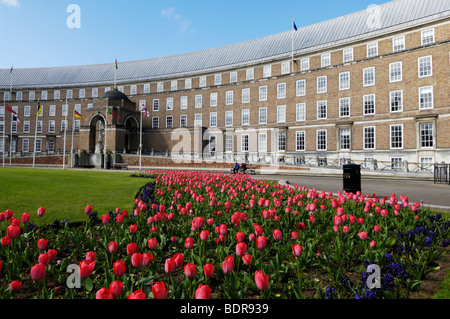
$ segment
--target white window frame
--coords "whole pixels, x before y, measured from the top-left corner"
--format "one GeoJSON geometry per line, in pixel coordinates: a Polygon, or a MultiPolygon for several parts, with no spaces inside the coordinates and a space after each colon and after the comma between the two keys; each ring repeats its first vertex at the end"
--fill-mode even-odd
{"type": "Polygon", "coordinates": [[[250,88],[246,88],[242,89],[242,103],[245,104],[250,103],[250,88]]]}
{"type": "Polygon", "coordinates": [[[326,93],[327,93],[327,76],[325,75],[323,76],[321,76],[317,77],[317,94],[326,93]]]}
{"type": "Polygon", "coordinates": [[[367,43],[367,58],[370,58],[378,56],[378,42],[367,43]]]}
{"type": "Polygon", "coordinates": [[[233,105],[234,101],[234,91],[226,91],[226,95],[225,104],[228,105],[233,105]]]}
{"type": "Polygon", "coordinates": [[[264,78],[271,77],[272,75],[272,66],[270,65],[265,65],[263,68],[263,76],[264,78]]]}
{"type": "Polygon", "coordinates": [[[297,103],[296,106],[296,120],[297,122],[301,122],[306,121],[306,103],[297,103]]]}
{"type": "Polygon", "coordinates": [[[233,111],[226,111],[225,114],[225,126],[229,127],[232,126],[233,126],[233,111]]]}
{"type": "Polygon", "coordinates": [[[351,137],[351,129],[349,128],[340,128],[339,131],[339,149],[342,150],[351,150],[351,142],[352,144],[351,137]],[[348,138],[348,140],[346,139],[344,138],[348,138]]]}
{"type": "Polygon", "coordinates": [[[404,135],[403,124],[392,124],[394,125],[390,125],[390,149],[403,149],[404,145],[404,135]],[[397,132],[400,132],[401,136],[401,140],[399,141],[396,140],[396,141],[393,140],[394,136],[393,135],[394,132],[393,131],[394,128],[399,128],[401,129],[397,132]],[[400,146],[394,146],[394,143],[400,144],[400,146]]]}
{"type": "Polygon", "coordinates": [[[339,117],[341,118],[345,118],[350,117],[351,111],[351,106],[350,97],[339,98],[339,117]]]}
{"type": "Polygon", "coordinates": [[[434,141],[434,124],[431,122],[425,122],[423,123],[419,123],[419,148],[424,149],[433,149],[435,144],[434,141]],[[431,132],[431,137],[431,139],[429,138],[430,136],[428,135],[423,134],[423,132],[431,132]],[[424,125],[431,126],[430,128],[423,128],[424,125]],[[423,139],[426,137],[428,139],[423,139]]]}
{"type": "Polygon", "coordinates": [[[322,120],[327,119],[327,100],[320,100],[322,101],[317,101],[317,120],[322,120]]]}
{"type": "Polygon", "coordinates": [[[241,124],[242,126],[246,126],[250,125],[250,109],[242,109],[241,114],[241,124]]]}
{"type": "Polygon", "coordinates": [[[199,77],[199,88],[201,88],[206,87],[207,83],[207,79],[206,76],[203,76],[199,77]]]}
{"type": "Polygon", "coordinates": [[[399,62],[394,62],[389,64],[389,75],[390,81],[391,83],[395,82],[399,82],[402,81],[402,61],[397,61],[399,62]]]}
{"type": "Polygon", "coordinates": [[[203,101],[202,100],[202,94],[198,94],[196,95],[195,96],[195,108],[202,108],[203,101]]]}
{"type": "Polygon", "coordinates": [[[202,113],[196,113],[194,116],[194,126],[197,127],[201,127],[203,126],[203,122],[202,113]]]}
{"type": "Polygon", "coordinates": [[[150,94],[151,90],[150,92],[150,84],[146,83],[148,84],[144,84],[144,94],[150,94]]]}
{"type": "Polygon", "coordinates": [[[286,83],[278,83],[277,86],[277,99],[285,99],[286,97],[286,83]]]}
{"type": "Polygon", "coordinates": [[[421,78],[426,77],[433,76],[433,70],[432,55],[427,55],[429,56],[419,57],[418,60],[418,77],[421,78]]]}
{"type": "Polygon", "coordinates": [[[171,115],[167,116],[166,117],[166,128],[169,129],[173,128],[173,116],[171,115]]]}
{"type": "Polygon", "coordinates": [[[214,93],[210,93],[210,107],[216,107],[218,104],[218,93],[216,92],[212,92],[214,93]]]}
{"type": "Polygon", "coordinates": [[[241,137],[241,152],[245,152],[243,153],[249,152],[250,138],[248,134],[242,134],[241,137]]]}
{"type": "Polygon", "coordinates": [[[419,90],[419,110],[426,110],[433,109],[434,107],[434,99],[433,86],[426,86],[424,87],[420,87],[419,90]],[[430,104],[430,106],[424,107],[423,99],[423,95],[426,94],[431,96],[430,99],[429,103],[427,103],[427,105],[430,104]],[[423,91],[431,91],[429,92],[423,93],[423,91]]]}
{"type": "Polygon", "coordinates": [[[248,68],[250,69],[246,69],[246,81],[249,81],[254,80],[254,68],[248,68]]]}
{"type": "Polygon", "coordinates": [[[327,130],[325,129],[321,129],[323,130],[317,130],[316,133],[316,150],[319,151],[327,151],[327,130]],[[319,143],[321,144],[318,143],[322,141],[319,139],[319,135],[322,133],[324,133],[324,143],[319,143]],[[324,148],[323,148],[318,147],[323,145],[322,144],[324,145],[324,148]]]}
{"type": "Polygon", "coordinates": [[[267,107],[260,107],[258,111],[259,124],[267,124],[267,107]]]}
{"type": "Polygon", "coordinates": [[[285,123],[286,121],[286,105],[281,105],[277,106],[277,123],[285,123]]]}
{"type": "Polygon", "coordinates": [[[392,48],[393,52],[399,52],[405,50],[405,36],[403,35],[395,37],[392,40],[392,48]]]}
{"type": "Polygon", "coordinates": [[[372,115],[376,114],[376,98],[375,94],[368,94],[363,96],[363,114],[366,115],[372,115]],[[367,111],[366,104],[368,102],[372,102],[373,104],[373,112],[371,113],[365,112],[367,111]]]}
{"type": "Polygon", "coordinates": [[[286,61],[281,63],[281,75],[289,74],[290,72],[290,62],[288,61],[286,61]]]}
{"type": "Polygon", "coordinates": [[[267,86],[260,86],[259,89],[259,101],[267,101],[267,86]]]}
{"type": "Polygon", "coordinates": [[[192,88],[192,79],[190,78],[188,79],[183,80],[185,81],[185,89],[188,90],[192,88]]]}
{"type": "Polygon", "coordinates": [[[363,127],[363,150],[375,150],[376,148],[376,127],[374,126],[366,126],[368,127],[363,127]],[[371,145],[369,144],[373,144],[373,147],[367,147],[371,145]],[[369,134],[373,135],[374,136],[369,136],[369,134]],[[371,140],[372,138],[373,140],[373,141],[371,140]],[[372,131],[373,129],[373,133],[372,131]]]}
{"type": "Polygon", "coordinates": [[[296,83],[296,96],[305,96],[306,94],[306,80],[304,79],[300,80],[297,80],[296,83]]]}
{"type": "Polygon", "coordinates": [[[173,110],[174,105],[173,102],[173,97],[170,97],[166,98],[166,111],[170,111],[173,110]]]}
{"type": "Polygon", "coordinates": [[[369,67],[363,69],[363,86],[366,87],[370,86],[374,86],[376,81],[374,80],[376,79],[375,74],[375,67],[369,67]]]}
{"type": "Polygon", "coordinates": [[[29,139],[25,138],[23,139],[22,140],[22,152],[24,153],[28,153],[29,151],[29,139]]]}
{"type": "Polygon", "coordinates": [[[222,76],[221,74],[218,74],[214,75],[214,85],[216,85],[217,86],[222,84],[222,76]]]}
{"type": "Polygon", "coordinates": [[[238,81],[238,75],[237,71],[232,71],[234,72],[230,72],[230,84],[235,83],[239,82],[238,81]]]}
{"type": "Polygon", "coordinates": [[[347,48],[343,50],[343,63],[348,63],[353,61],[354,59],[354,51],[353,47],[351,48],[347,48]]]}
{"type": "Polygon", "coordinates": [[[152,129],[159,129],[159,118],[158,116],[154,116],[153,118],[152,116],[152,129]]]}
{"type": "Polygon", "coordinates": [[[310,58],[302,58],[300,62],[300,70],[303,71],[308,71],[310,68],[310,58]]]}
{"type": "Polygon", "coordinates": [[[56,105],[50,105],[49,108],[49,116],[52,117],[56,116],[56,105]]]}
{"type": "Polygon", "coordinates": [[[435,32],[434,28],[430,28],[421,31],[421,42],[422,46],[428,45],[430,44],[434,44],[435,42],[435,32]],[[431,37],[432,40],[425,43],[425,41],[427,37],[431,37]],[[432,33],[430,34],[432,35],[424,35],[428,32],[432,33]]]}
{"type": "Polygon", "coordinates": [[[184,110],[188,108],[188,97],[186,96],[181,96],[180,99],[180,109],[184,110]]]}
{"type": "Polygon", "coordinates": [[[347,71],[339,74],[339,90],[346,90],[350,89],[350,73],[351,72],[347,71]]]}
{"type": "Polygon", "coordinates": [[[208,126],[213,127],[215,127],[213,128],[217,127],[217,112],[211,112],[210,115],[210,125],[208,126]]]}
{"type": "Polygon", "coordinates": [[[390,111],[391,113],[402,112],[403,110],[403,91],[401,90],[398,90],[394,91],[390,91],[390,111]],[[394,102],[396,102],[399,104],[395,106],[398,109],[394,109],[394,102]],[[396,100],[399,96],[400,100],[396,100]]]}
{"type": "Polygon", "coordinates": [[[182,114],[181,116],[180,114],[180,128],[187,128],[188,125],[187,120],[187,116],[186,114],[182,114]],[[183,122],[184,120],[184,124],[183,122]]]}
{"type": "Polygon", "coordinates": [[[304,152],[306,149],[306,131],[296,131],[296,151],[299,152],[304,152]]]}
{"type": "Polygon", "coordinates": [[[79,89],[79,99],[84,99],[86,95],[86,93],[85,89],[79,89]]]}
{"type": "Polygon", "coordinates": [[[164,92],[164,82],[158,82],[157,85],[157,93],[160,93],[164,92]]]}
{"type": "Polygon", "coordinates": [[[261,153],[267,153],[267,133],[259,133],[258,136],[258,152],[261,153]]]}
{"type": "Polygon", "coordinates": [[[329,53],[325,53],[321,55],[321,67],[327,67],[331,65],[331,54],[329,53]]]}
{"type": "Polygon", "coordinates": [[[178,87],[178,81],[176,80],[172,80],[171,83],[171,91],[177,91],[178,87]]]}

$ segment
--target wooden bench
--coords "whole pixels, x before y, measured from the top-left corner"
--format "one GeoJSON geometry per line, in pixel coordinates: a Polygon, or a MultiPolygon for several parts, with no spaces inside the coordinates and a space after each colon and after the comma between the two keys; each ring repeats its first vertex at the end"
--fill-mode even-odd
{"type": "MultiPolygon", "coordinates": [[[[246,173],[253,175],[257,174],[256,173],[256,166],[252,165],[247,165],[246,173]]],[[[234,173],[234,167],[231,167],[230,170],[231,173],[234,173]]],[[[244,173],[242,169],[240,167],[239,172],[244,173]]]]}
{"type": "Polygon", "coordinates": [[[128,163],[115,163],[115,169],[128,169],[128,163]]]}

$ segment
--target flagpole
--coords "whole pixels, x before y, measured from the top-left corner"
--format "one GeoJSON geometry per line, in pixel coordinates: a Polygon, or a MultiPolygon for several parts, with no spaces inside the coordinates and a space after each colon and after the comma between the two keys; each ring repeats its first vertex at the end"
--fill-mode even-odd
{"type": "Polygon", "coordinates": [[[142,117],[143,107],[140,111],[140,137],[139,154],[139,170],[142,170],[142,138],[142,117]]]}
{"type": "Polygon", "coordinates": [[[107,159],[107,153],[106,155],[107,147],[107,124],[108,110],[108,106],[106,106],[105,123],[105,129],[104,127],[105,133],[105,137],[104,154],[104,169],[108,168],[107,167],[106,163],[107,159]]]}
{"type": "Polygon", "coordinates": [[[36,116],[35,131],[34,144],[33,161],[33,168],[35,168],[35,164],[36,150],[37,131],[37,126],[39,113],[39,109],[40,101],[38,103],[38,110],[36,116]]]}
{"type": "Polygon", "coordinates": [[[13,118],[13,114],[11,114],[10,131],[10,146],[9,161],[9,165],[11,168],[11,164],[12,148],[12,139],[13,135],[12,134],[12,126],[13,118]]]}
{"type": "MultiPolygon", "coordinates": [[[[11,168],[11,164],[12,148],[12,124],[13,114],[11,114],[11,123],[10,132],[10,152],[9,157],[10,161],[9,165],[11,168]]],[[[13,65],[10,71],[10,100],[12,100],[12,79],[13,65]]],[[[6,115],[5,117],[5,123],[6,121],[6,115]]]]}
{"type": "MultiPolygon", "coordinates": [[[[75,129],[74,121],[75,115],[74,117],[75,112],[75,108],[73,112],[72,128],[71,146],[71,166],[73,169],[72,159],[73,155],[73,151],[74,135],[74,131],[75,133],[74,127],[75,129]]],[[[69,110],[69,107],[68,108],[69,110]]]]}
{"type": "MultiPolygon", "coordinates": [[[[67,118],[68,106],[67,95],[66,97],[66,101],[67,113],[66,111],[65,116],[64,137],[63,155],[63,170],[65,169],[65,165],[66,151],[66,141],[67,123],[67,118]]],[[[71,156],[71,160],[72,162],[72,158],[71,156]]]]}
{"type": "Polygon", "coordinates": [[[4,118],[5,120],[3,122],[3,129],[2,146],[2,153],[3,163],[3,167],[5,167],[5,148],[6,150],[5,143],[5,136],[6,118],[6,101],[4,101],[4,118]]]}
{"type": "Polygon", "coordinates": [[[292,56],[292,74],[294,71],[294,43],[293,45],[294,41],[294,19],[292,19],[292,28],[291,35],[292,33],[291,40],[292,56]]]}

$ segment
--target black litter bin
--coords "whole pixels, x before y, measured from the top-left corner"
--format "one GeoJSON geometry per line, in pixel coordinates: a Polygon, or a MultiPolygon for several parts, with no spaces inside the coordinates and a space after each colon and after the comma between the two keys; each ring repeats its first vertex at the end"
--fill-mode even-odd
{"type": "Polygon", "coordinates": [[[347,164],[343,166],[343,187],[344,191],[354,193],[354,194],[361,191],[361,166],[356,164],[347,164]]]}

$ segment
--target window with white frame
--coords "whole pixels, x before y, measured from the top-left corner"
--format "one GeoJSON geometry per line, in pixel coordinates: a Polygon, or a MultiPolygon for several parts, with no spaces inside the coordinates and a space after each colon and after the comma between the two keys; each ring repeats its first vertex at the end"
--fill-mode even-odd
{"type": "Polygon", "coordinates": [[[35,99],[35,91],[29,91],[29,101],[34,101],[35,99]]]}
{"type": "Polygon", "coordinates": [[[194,119],[194,126],[197,127],[201,127],[203,126],[202,119],[202,114],[200,113],[196,113],[194,119]]]}
{"type": "Polygon", "coordinates": [[[394,62],[396,63],[391,63],[389,66],[390,78],[390,82],[395,82],[402,81],[402,62],[394,62]]]}
{"type": "Polygon", "coordinates": [[[94,107],[94,104],[92,103],[88,103],[87,106],[88,109],[90,109],[94,107]]]}
{"type": "Polygon", "coordinates": [[[35,152],[41,152],[42,150],[42,141],[43,140],[39,139],[34,140],[36,141],[35,146],[35,152]]]}
{"type": "Polygon", "coordinates": [[[344,98],[340,98],[339,101],[339,117],[343,118],[344,117],[349,117],[350,115],[350,97],[346,97],[344,98]]]}
{"type": "Polygon", "coordinates": [[[73,97],[73,90],[67,90],[66,93],[66,98],[68,99],[72,99],[73,97]]]}
{"type": "Polygon", "coordinates": [[[67,104],[63,104],[62,107],[62,116],[67,116],[68,114],[68,106],[67,104]]]}
{"type": "Polygon", "coordinates": [[[267,101],[267,86],[260,86],[259,89],[259,101],[267,101]]]}
{"type": "Polygon", "coordinates": [[[229,153],[233,152],[233,135],[226,135],[225,138],[225,152],[229,153]]]}
{"type": "Polygon", "coordinates": [[[182,114],[181,116],[180,114],[180,128],[187,128],[187,116],[186,114],[182,114]]]}
{"type": "Polygon", "coordinates": [[[250,101],[250,88],[244,88],[246,89],[242,89],[242,103],[249,103],[250,101]]]}
{"type": "Polygon", "coordinates": [[[185,89],[187,90],[192,88],[192,79],[188,78],[190,79],[185,79],[185,89]]]}
{"type": "Polygon", "coordinates": [[[92,88],[91,94],[92,96],[92,98],[98,98],[98,88],[92,88]]]}
{"type": "Polygon", "coordinates": [[[11,121],[11,133],[17,133],[17,121],[11,121]]]}
{"type": "Polygon", "coordinates": [[[277,151],[286,151],[286,132],[278,132],[277,135],[277,151]]]}
{"type": "Polygon", "coordinates": [[[434,145],[433,123],[420,123],[419,128],[420,132],[420,147],[423,148],[432,148],[434,145]]]}
{"type": "Polygon", "coordinates": [[[248,69],[246,71],[246,79],[247,81],[252,80],[254,80],[254,69],[252,68],[248,69]]]}
{"type": "Polygon", "coordinates": [[[36,121],[37,125],[36,129],[37,133],[42,133],[42,128],[43,130],[42,126],[43,122],[41,121],[37,121],[37,123],[36,121]]]}
{"type": "Polygon", "coordinates": [[[259,124],[267,124],[267,107],[262,107],[260,108],[259,109],[259,124]]]}
{"type": "Polygon", "coordinates": [[[266,77],[271,77],[272,75],[272,69],[271,65],[265,65],[263,68],[263,77],[268,78],[266,77]]]}
{"type": "Polygon", "coordinates": [[[317,119],[326,119],[327,117],[327,101],[325,100],[321,101],[317,101],[317,119]]]}
{"type": "Polygon", "coordinates": [[[200,94],[196,95],[195,96],[195,108],[202,108],[202,95],[200,94]]]}
{"type": "Polygon", "coordinates": [[[215,75],[214,76],[214,85],[221,85],[222,83],[222,76],[221,74],[217,74],[215,75]]]}
{"type": "Polygon", "coordinates": [[[21,92],[17,92],[16,95],[16,101],[22,101],[23,97],[23,93],[21,92]]]}
{"type": "Polygon", "coordinates": [[[432,76],[433,72],[432,71],[432,56],[430,55],[431,56],[420,57],[418,60],[418,70],[419,78],[423,77],[432,76]]]}
{"type": "Polygon", "coordinates": [[[75,104],[74,108],[76,112],[81,113],[81,104],[75,104]]]}
{"type": "Polygon", "coordinates": [[[41,91],[41,100],[47,100],[48,96],[48,92],[46,91],[41,91]]]}
{"type": "Polygon", "coordinates": [[[321,77],[317,77],[317,93],[326,93],[327,91],[327,76],[319,76],[321,77]]]}
{"type": "Polygon", "coordinates": [[[350,134],[351,136],[351,132],[350,128],[343,128],[339,129],[339,144],[340,150],[350,150],[351,141],[350,134]]]}
{"type": "Polygon", "coordinates": [[[425,87],[420,87],[419,90],[419,108],[420,110],[431,109],[433,108],[433,86],[429,86],[425,87]]]}
{"type": "Polygon", "coordinates": [[[321,55],[321,67],[326,67],[331,65],[331,57],[330,53],[326,53],[321,55]]]}
{"type": "Polygon", "coordinates": [[[236,83],[238,80],[238,76],[237,71],[232,71],[234,72],[230,72],[230,83],[236,83]]]}
{"type": "Polygon", "coordinates": [[[233,126],[233,111],[226,111],[225,114],[225,126],[233,126]]]}
{"type": "Polygon", "coordinates": [[[200,88],[205,87],[206,87],[207,81],[206,76],[203,76],[199,78],[199,86],[200,88]]]}
{"type": "Polygon", "coordinates": [[[248,134],[244,134],[242,135],[241,136],[241,152],[248,152],[249,150],[249,136],[248,134]]]}
{"type": "Polygon", "coordinates": [[[106,93],[110,91],[111,91],[111,87],[105,87],[104,89],[104,93],[106,93]]]}
{"type": "Polygon", "coordinates": [[[225,101],[226,105],[233,105],[233,91],[226,91],[226,96],[225,101]]]}
{"type": "Polygon", "coordinates": [[[0,132],[3,132],[5,129],[5,122],[4,121],[0,121],[0,132]]]}
{"type": "Polygon", "coordinates": [[[150,84],[146,83],[148,84],[144,84],[144,94],[150,94],[150,84]]]}
{"type": "Polygon", "coordinates": [[[363,98],[364,115],[368,115],[375,114],[375,94],[367,94],[369,95],[364,95],[363,98]]]}
{"type": "Polygon", "coordinates": [[[435,37],[434,28],[430,28],[432,29],[423,30],[421,33],[421,42],[423,46],[427,45],[432,44],[435,42],[435,37]]]}
{"type": "Polygon", "coordinates": [[[306,134],[305,131],[297,131],[296,134],[296,151],[305,151],[306,147],[305,142],[306,144],[306,140],[305,138],[306,134]]]}
{"type": "Polygon", "coordinates": [[[339,89],[341,90],[345,90],[350,89],[350,72],[343,72],[339,74],[339,89]]]}
{"type": "Polygon", "coordinates": [[[395,91],[391,91],[390,94],[390,112],[399,112],[403,111],[403,92],[402,90],[399,90],[395,91]]]}
{"type": "Polygon", "coordinates": [[[164,82],[158,82],[157,85],[157,92],[160,93],[164,91],[164,82]]]}
{"type": "Polygon", "coordinates": [[[49,123],[48,130],[49,133],[54,133],[55,131],[55,121],[53,120],[51,120],[47,123],[49,123]]]}
{"type": "Polygon", "coordinates": [[[368,68],[364,68],[363,71],[363,85],[366,86],[370,86],[375,85],[375,69],[374,67],[370,67],[368,68]]]}
{"type": "Polygon", "coordinates": [[[131,85],[130,88],[130,95],[136,95],[137,93],[137,86],[135,85],[131,85]]]}
{"type": "Polygon", "coordinates": [[[49,139],[51,140],[48,140],[47,144],[47,148],[48,152],[54,152],[55,148],[55,140],[53,139],[49,139]]]}
{"type": "Polygon", "coordinates": [[[30,131],[30,121],[24,121],[23,126],[23,133],[29,133],[30,131]]]}
{"type": "Polygon", "coordinates": [[[159,117],[152,117],[152,128],[154,129],[158,129],[159,127],[159,117]]]}
{"type": "Polygon", "coordinates": [[[81,121],[79,120],[74,120],[74,125],[73,123],[74,127],[74,130],[75,132],[79,132],[80,131],[80,127],[81,121]]]}
{"type": "Polygon", "coordinates": [[[212,112],[211,114],[210,112],[210,127],[217,127],[217,114],[216,112],[212,112]]]}
{"type": "Polygon", "coordinates": [[[286,83],[281,83],[277,84],[277,99],[282,99],[286,98],[286,83]]]}
{"type": "Polygon", "coordinates": [[[31,113],[31,106],[27,105],[25,106],[24,107],[24,115],[25,117],[29,117],[31,113]]]}
{"type": "Polygon", "coordinates": [[[374,57],[378,55],[378,42],[375,42],[367,44],[367,58],[369,58],[374,57]]]}
{"type": "Polygon", "coordinates": [[[391,160],[391,169],[396,170],[396,171],[403,170],[404,162],[403,158],[401,157],[393,157],[389,160],[391,160]]]}
{"type": "Polygon", "coordinates": [[[306,71],[310,69],[310,58],[302,58],[300,62],[300,70],[302,71],[306,71]]]}
{"type": "Polygon", "coordinates": [[[267,152],[267,133],[259,133],[258,136],[258,152],[263,153],[267,152]]]}
{"type": "Polygon", "coordinates": [[[317,130],[316,143],[317,152],[318,151],[326,151],[327,149],[327,130],[317,130]]]}
{"type": "Polygon", "coordinates": [[[5,106],[4,105],[0,105],[0,117],[4,117],[5,115],[5,106]]]}
{"type": "Polygon", "coordinates": [[[281,75],[289,74],[290,72],[290,62],[285,62],[281,63],[281,75]]]}
{"type": "Polygon", "coordinates": [[[405,49],[405,36],[401,35],[403,36],[398,36],[393,38],[393,52],[397,52],[401,51],[405,49]]]}
{"type": "Polygon", "coordinates": [[[68,121],[66,120],[62,120],[61,123],[61,132],[63,132],[67,130],[68,125],[68,121]]]}
{"type": "Polygon", "coordinates": [[[375,127],[373,126],[369,126],[371,127],[364,127],[363,130],[363,148],[366,150],[372,150],[376,148],[376,143],[375,136],[376,138],[375,131],[375,127]]]}
{"type": "Polygon", "coordinates": [[[343,63],[347,63],[353,61],[354,57],[354,52],[353,48],[348,48],[343,50],[343,63]]]}
{"type": "Polygon", "coordinates": [[[296,121],[305,121],[306,119],[306,103],[297,103],[296,106],[296,121]]]}
{"type": "Polygon", "coordinates": [[[420,157],[419,162],[420,166],[420,170],[423,171],[427,171],[431,172],[433,168],[434,162],[434,158],[432,157],[420,157]]]}
{"type": "Polygon", "coordinates": [[[172,80],[171,83],[171,91],[176,91],[178,88],[178,81],[176,80],[172,80]]]}
{"type": "Polygon", "coordinates": [[[216,107],[218,104],[218,93],[210,93],[210,107],[216,107]]]}
{"type": "Polygon", "coordinates": [[[4,92],[3,97],[4,95],[3,100],[6,101],[10,101],[11,99],[11,97],[10,92],[4,92]]]}
{"type": "Polygon", "coordinates": [[[284,105],[279,105],[281,106],[277,106],[277,123],[285,123],[286,121],[286,106],[284,105]]]}
{"type": "Polygon", "coordinates": [[[399,149],[403,148],[403,125],[399,124],[397,125],[391,125],[390,128],[390,138],[391,144],[390,142],[391,149],[399,149]]]}
{"type": "Polygon", "coordinates": [[[56,105],[50,105],[49,108],[49,116],[53,117],[56,116],[56,105]]]}
{"type": "Polygon", "coordinates": [[[188,97],[186,96],[181,96],[180,101],[180,109],[187,109],[188,105],[188,97]]]}
{"type": "Polygon", "coordinates": [[[173,128],[173,116],[166,116],[166,128],[173,128]]]}
{"type": "Polygon", "coordinates": [[[84,99],[85,97],[85,89],[80,89],[79,92],[79,97],[80,99],[84,99]]]}
{"type": "Polygon", "coordinates": [[[28,153],[29,151],[29,139],[23,139],[22,142],[22,152],[24,153],[28,153]]]}
{"type": "Polygon", "coordinates": [[[297,80],[296,83],[296,96],[305,96],[306,94],[306,80],[297,80]]]}
{"type": "Polygon", "coordinates": [[[250,123],[250,110],[248,109],[243,109],[241,112],[241,125],[249,125],[250,123]]]}

